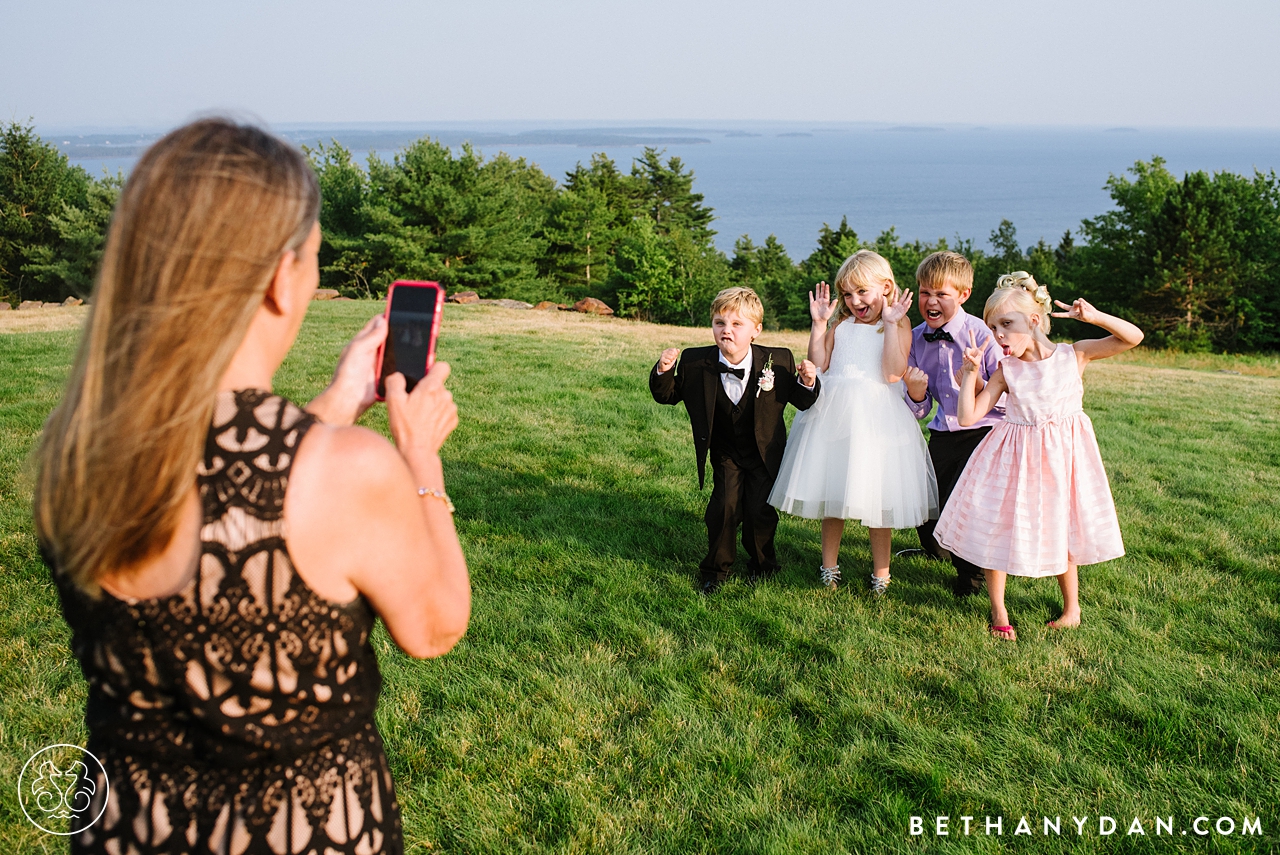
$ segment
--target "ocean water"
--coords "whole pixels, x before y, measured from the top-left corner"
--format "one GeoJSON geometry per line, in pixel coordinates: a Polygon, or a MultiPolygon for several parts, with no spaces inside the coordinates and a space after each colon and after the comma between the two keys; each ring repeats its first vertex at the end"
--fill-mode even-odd
{"type": "MultiPolygon", "coordinates": [[[[604,151],[626,171],[642,144],[616,144],[621,133],[632,139],[673,140],[656,144],[668,157],[677,156],[696,174],[695,189],[716,212],[717,246],[730,254],[735,239],[746,234],[758,243],[774,233],[797,262],[813,249],[821,225],[836,226],[844,216],[863,239],[871,239],[892,226],[905,239],[970,238],[983,248],[1002,219],[1012,220],[1024,247],[1043,237],[1055,244],[1063,234],[1111,207],[1104,185],[1110,174],[1122,174],[1137,161],[1162,156],[1176,176],[1194,170],[1238,172],[1280,170],[1280,130],[1165,130],[1151,129],[908,127],[757,125],[736,122],[732,127],[608,128],[597,134],[601,144],[593,145],[590,131],[541,132],[540,139],[574,139],[577,144],[529,143],[517,135],[502,143],[492,129],[474,133],[485,156],[501,151],[530,160],[559,181],[580,161],[587,164],[593,151],[604,151]]],[[[93,158],[73,159],[93,172],[127,170],[137,158],[93,158]]],[[[287,134],[296,138],[349,138],[361,160],[368,154],[359,133],[340,130],[287,134]]],[[[443,130],[399,131],[407,139],[430,134],[449,142],[467,135],[456,127],[443,130]]],[[[378,154],[390,158],[395,148],[381,147],[378,154]]]]}

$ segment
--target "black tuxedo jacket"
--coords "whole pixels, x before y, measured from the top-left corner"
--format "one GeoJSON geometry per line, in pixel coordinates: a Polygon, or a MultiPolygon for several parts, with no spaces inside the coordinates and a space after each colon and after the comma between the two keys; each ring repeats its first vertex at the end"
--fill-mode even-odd
{"type": "MultiPolygon", "coordinates": [[[[786,442],[786,430],[783,414],[788,402],[803,411],[816,402],[821,383],[817,379],[812,390],[805,389],[796,378],[794,357],[789,349],[768,347],[752,344],[752,377],[744,394],[756,395],[754,402],[755,437],[760,454],[771,476],[777,477],[786,442]],[[766,392],[758,387],[760,374],[771,357],[775,380],[773,388],[766,392]]],[[[709,448],[715,411],[716,389],[720,385],[719,348],[712,346],[685,349],[673,369],[659,375],[655,364],[649,379],[651,394],[658,403],[672,405],[683,402],[689,415],[695,444],[700,489],[705,481],[705,463],[709,448]]]]}

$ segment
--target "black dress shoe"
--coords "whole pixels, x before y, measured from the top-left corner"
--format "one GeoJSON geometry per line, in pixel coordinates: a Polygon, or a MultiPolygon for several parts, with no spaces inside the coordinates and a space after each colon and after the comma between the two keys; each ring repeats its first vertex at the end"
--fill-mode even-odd
{"type": "Polygon", "coordinates": [[[701,581],[699,592],[703,595],[710,595],[716,592],[723,584],[723,580],[715,579],[701,581]]]}
{"type": "Polygon", "coordinates": [[[770,569],[752,572],[748,575],[747,580],[748,584],[753,586],[759,583],[764,582],[775,577],[778,573],[780,568],[775,567],[770,569]]]}
{"type": "Polygon", "coordinates": [[[973,576],[960,575],[953,581],[953,593],[958,598],[963,598],[968,596],[977,595],[982,592],[984,581],[982,578],[973,576]]]}
{"type": "Polygon", "coordinates": [[[907,548],[894,553],[894,557],[919,557],[934,560],[944,560],[941,556],[930,551],[924,548],[907,548]]]}

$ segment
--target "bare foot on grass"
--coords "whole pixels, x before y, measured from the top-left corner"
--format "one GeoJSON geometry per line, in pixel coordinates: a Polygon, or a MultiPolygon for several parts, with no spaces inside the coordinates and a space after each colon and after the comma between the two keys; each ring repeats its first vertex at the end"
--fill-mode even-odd
{"type": "Polygon", "coordinates": [[[1064,629],[1078,627],[1081,622],[1081,614],[1079,610],[1075,610],[1071,612],[1064,611],[1064,613],[1057,618],[1046,622],[1046,626],[1051,629],[1064,629]]]}

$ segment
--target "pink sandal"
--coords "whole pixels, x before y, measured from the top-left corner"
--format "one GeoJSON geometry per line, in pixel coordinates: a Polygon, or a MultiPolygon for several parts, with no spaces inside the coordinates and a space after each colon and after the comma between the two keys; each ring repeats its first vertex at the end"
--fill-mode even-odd
{"type": "Polygon", "coordinates": [[[998,626],[993,625],[989,627],[989,635],[993,638],[1005,641],[1017,641],[1016,632],[1012,625],[998,626]]]}

